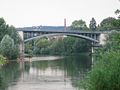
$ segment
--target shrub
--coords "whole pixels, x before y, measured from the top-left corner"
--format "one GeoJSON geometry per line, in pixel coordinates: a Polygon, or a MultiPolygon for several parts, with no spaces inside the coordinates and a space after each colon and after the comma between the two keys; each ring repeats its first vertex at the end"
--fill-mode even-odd
{"type": "Polygon", "coordinates": [[[6,58],[1,55],[0,56],[0,65],[2,65],[6,63],[6,58]]]}
{"type": "Polygon", "coordinates": [[[0,52],[2,55],[8,59],[13,59],[17,58],[17,57],[19,53],[18,54],[19,50],[18,49],[14,43],[14,41],[9,35],[5,35],[2,40],[0,44],[0,52]]]}
{"type": "Polygon", "coordinates": [[[120,90],[120,53],[119,51],[115,52],[111,50],[112,51],[107,52],[100,56],[102,57],[98,59],[100,59],[100,60],[96,62],[96,63],[93,67],[89,74],[84,82],[83,86],[85,89],[86,90],[120,90]]]}

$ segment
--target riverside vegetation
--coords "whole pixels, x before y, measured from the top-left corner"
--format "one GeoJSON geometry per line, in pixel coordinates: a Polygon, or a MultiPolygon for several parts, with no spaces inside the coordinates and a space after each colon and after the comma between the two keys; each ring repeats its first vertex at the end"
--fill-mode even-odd
{"type": "MultiPolygon", "coordinates": [[[[103,47],[98,49],[97,51],[96,49],[95,55],[96,59],[94,64],[91,70],[83,81],[78,82],[78,86],[81,88],[79,89],[83,88],[85,90],[120,90],[120,32],[117,32],[116,29],[115,30],[110,33],[110,34],[106,36],[106,43],[103,47]]],[[[105,23],[102,25],[106,25],[103,27],[108,29],[111,28],[115,28],[115,27],[119,29],[120,27],[120,15],[116,20],[112,18],[109,18],[112,20],[108,21],[112,23],[106,24],[105,23]]],[[[120,9],[119,12],[120,14],[120,9]]]]}
{"type": "Polygon", "coordinates": [[[82,81],[78,82],[78,86],[80,86],[80,88],[84,88],[84,90],[120,90],[120,33],[115,31],[113,32],[109,35],[109,36],[106,41],[106,45],[96,51],[95,55],[96,59],[94,64],[91,70],[88,74],[86,78],[82,81]]]}
{"type": "Polygon", "coordinates": [[[3,64],[7,61],[5,60],[9,60],[16,59],[19,55],[19,44],[21,40],[16,30],[13,26],[8,26],[10,25],[6,24],[5,20],[2,18],[0,18],[0,64],[3,64]]]}

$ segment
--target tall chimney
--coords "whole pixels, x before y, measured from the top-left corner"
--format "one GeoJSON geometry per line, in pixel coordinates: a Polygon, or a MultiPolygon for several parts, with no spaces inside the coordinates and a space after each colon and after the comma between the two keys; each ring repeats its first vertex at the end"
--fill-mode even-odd
{"type": "Polygon", "coordinates": [[[66,17],[64,20],[64,30],[66,30],[66,17]]]}

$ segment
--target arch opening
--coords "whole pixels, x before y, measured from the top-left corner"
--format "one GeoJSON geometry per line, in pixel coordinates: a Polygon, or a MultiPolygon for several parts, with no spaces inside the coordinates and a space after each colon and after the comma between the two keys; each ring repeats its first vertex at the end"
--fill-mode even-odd
{"type": "Polygon", "coordinates": [[[99,43],[99,41],[95,39],[91,38],[87,36],[74,34],[62,33],[56,33],[52,34],[46,34],[39,36],[34,37],[24,40],[24,42],[26,42],[36,39],[40,38],[39,39],[44,37],[55,36],[61,36],[59,35],[63,36],[62,35],[74,37],[85,39],[90,41],[93,42],[99,43]]]}

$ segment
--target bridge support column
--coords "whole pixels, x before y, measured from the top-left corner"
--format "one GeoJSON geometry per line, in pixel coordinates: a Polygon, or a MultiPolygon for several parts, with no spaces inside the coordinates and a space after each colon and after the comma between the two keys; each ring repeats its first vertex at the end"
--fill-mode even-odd
{"type": "Polygon", "coordinates": [[[92,47],[91,52],[94,53],[94,42],[92,42],[92,47]]]}
{"type": "Polygon", "coordinates": [[[20,55],[18,59],[18,60],[23,61],[24,59],[24,42],[22,41],[19,45],[20,55]]]}
{"type": "Polygon", "coordinates": [[[21,61],[24,60],[24,33],[21,31],[17,32],[19,33],[19,37],[20,36],[22,41],[20,43],[19,47],[20,53],[20,57],[19,58],[21,61]]]}

